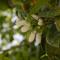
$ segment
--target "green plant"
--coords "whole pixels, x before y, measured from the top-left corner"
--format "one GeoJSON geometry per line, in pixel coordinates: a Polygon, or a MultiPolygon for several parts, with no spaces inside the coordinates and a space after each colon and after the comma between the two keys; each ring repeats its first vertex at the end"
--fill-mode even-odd
{"type": "MultiPolygon", "coordinates": [[[[16,26],[18,26],[15,31],[14,29],[13,32],[11,32],[13,28],[12,29],[13,24],[11,24],[10,20],[8,19],[9,21],[8,21],[11,26],[10,25],[11,29],[10,32],[12,33],[9,33],[11,37],[9,38],[11,38],[10,41],[11,41],[13,40],[12,35],[14,34],[14,30],[15,32],[18,31],[16,32],[20,31],[18,32],[24,35],[22,36],[25,36],[25,40],[20,44],[22,46],[15,47],[11,49],[14,50],[17,48],[18,51],[12,52],[11,56],[10,54],[9,57],[9,58],[12,57],[12,60],[15,58],[17,60],[21,60],[19,59],[24,60],[30,60],[28,59],[33,60],[59,60],[60,58],[60,51],[59,53],[60,49],[60,0],[6,0],[4,3],[4,4],[6,4],[2,7],[4,8],[3,10],[1,6],[0,5],[1,11],[4,10],[8,9],[8,8],[9,7],[10,12],[11,10],[11,14],[12,16],[12,11],[14,8],[15,12],[16,16],[17,14],[18,20],[16,22],[16,26]],[[9,6],[8,7],[5,8],[5,6],[5,5],[7,6],[9,6]]],[[[7,51],[3,53],[5,54],[4,55],[6,56],[7,53],[8,55],[7,51]]],[[[2,17],[0,19],[1,19],[0,23],[1,21],[2,23],[2,17]]],[[[1,3],[3,3],[3,2],[1,0],[1,3]]],[[[5,36],[4,34],[3,38],[5,36]]],[[[2,60],[2,58],[0,59],[2,60]]],[[[11,20],[11,17],[10,18],[11,20]]],[[[2,25],[1,23],[0,24],[2,25]]],[[[8,57],[7,59],[8,60],[8,57]]]]}

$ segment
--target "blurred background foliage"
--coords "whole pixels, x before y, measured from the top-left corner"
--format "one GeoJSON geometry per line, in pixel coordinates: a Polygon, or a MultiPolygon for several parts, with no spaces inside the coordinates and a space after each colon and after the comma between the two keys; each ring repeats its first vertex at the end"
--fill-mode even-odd
{"type": "Polygon", "coordinates": [[[0,0],[0,60],[60,60],[60,0],[0,0]]]}

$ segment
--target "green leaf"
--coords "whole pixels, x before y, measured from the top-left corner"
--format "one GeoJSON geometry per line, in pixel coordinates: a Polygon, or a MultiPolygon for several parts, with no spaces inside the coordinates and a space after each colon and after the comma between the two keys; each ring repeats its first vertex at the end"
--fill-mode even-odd
{"type": "Polygon", "coordinates": [[[38,12],[41,7],[47,4],[48,4],[48,0],[37,0],[36,5],[32,7],[31,12],[30,10],[29,14],[33,14],[38,12]]]}
{"type": "Polygon", "coordinates": [[[56,8],[46,7],[47,8],[42,7],[43,10],[38,12],[39,16],[47,18],[55,17],[60,15],[60,8],[58,7],[59,8],[55,7],[56,8]]]}
{"type": "Polygon", "coordinates": [[[48,60],[48,57],[46,56],[41,59],[39,60],[48,60]]]}
{"type": "Polygon", "coordinates": [[[19,5],[20,6],[22,1],[20,0],[12,0],[13,4],[15,5],[19,5]]]}
{"type": "Polygon", "coordinates": [[[50,45],[48,43],[46,44],[47,48],[46,48],[48,56],[48,60],[60,60],[60,48],[54,47],[50,45]]]}
{"type": "Polygon", "coordinates": [[[31,15],[37,13],[38,13],[38,12],[41,8],[42,7],[46,5],[48,5],[48,0],[37,0],[36,4],[34,4],[36,5],[31,8],[30,7],[30,11],[27,15],[27,21],[31,21],[32,19],[31,15]]]}
{"type": "Polygon", "coordinates": [[[55,24],[58,31],[60,32],[60,17],[55,19],[55,24]]]}
{"type": "Polygon", "coordinates": [[[10,8],[8,1],[9,0],[0,0],[0,10],[5,10],[9,8],[10,8]]]}
{"type": "Polygon", "coordinates": [[[60,32],[58,32],[55,25],[51,25],[53,26],[50,26],[49,30],[48,30],[46,38],[47,38],[47,43],[52,46],[59,48],[60,46],[60,32]]]}

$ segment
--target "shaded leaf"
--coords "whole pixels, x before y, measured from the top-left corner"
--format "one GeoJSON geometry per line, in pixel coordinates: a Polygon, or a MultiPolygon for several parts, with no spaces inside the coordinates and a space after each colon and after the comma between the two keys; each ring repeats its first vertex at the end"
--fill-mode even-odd
{"type": "Polygon", "coordinates": [[[52,25],[49,29],[46,37],[47,41],[48,44],[55,47],[60,48],[60,32],[58,32],[55,26],[56,25],[52,25]]]}

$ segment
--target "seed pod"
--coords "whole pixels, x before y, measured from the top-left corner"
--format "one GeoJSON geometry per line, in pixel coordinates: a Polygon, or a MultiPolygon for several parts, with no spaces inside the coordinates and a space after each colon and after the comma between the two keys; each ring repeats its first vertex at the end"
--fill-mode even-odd
{"type": "Polygon", "coordinates": [[[31,32],[31,33],[28,40],[30,43],[33,42],[35,37],[36,31],[35,31],[31,32]]]}
{"type": "Polygon", "coordinates": [[[38,46],[41,42],[41,34],[39,33],[37,33],[36,36],[35,46],[38,46]]]}
{"type": "Polygon", "coordinates": [[[23,25],[27,24],[27,22],[23,20],[19,20],[21,21],[16,21],[16,25],[20,27],[23,25]]]}
{"type": "Polygon", "coordinates": [[[26,27],[26,25],[21,28],[21,32],[26,32],[31,28],[27,25],[26,27]]]}
{"type": "Polygon", "coordinates": [[[36,20],[40,19],[39,18],[38,16],[33,14],[34,15],[30,15],[36,20]]]}
{"type": "Polygon", "coordinates": [[[43,23],[42,19],[39,19],[38,24],[38,25],[42,26],[43,24],[43,23]]]}

